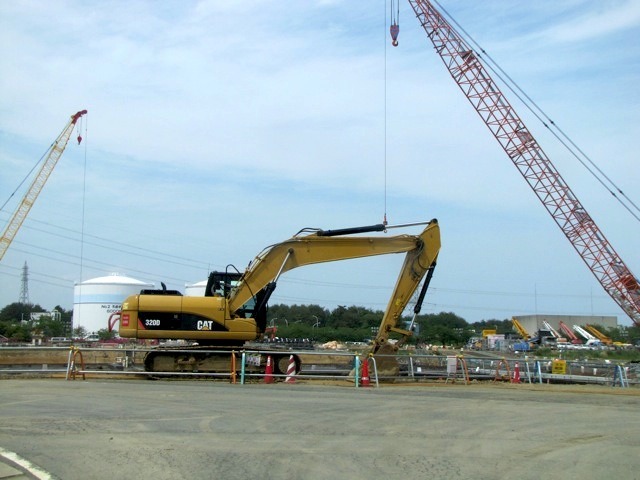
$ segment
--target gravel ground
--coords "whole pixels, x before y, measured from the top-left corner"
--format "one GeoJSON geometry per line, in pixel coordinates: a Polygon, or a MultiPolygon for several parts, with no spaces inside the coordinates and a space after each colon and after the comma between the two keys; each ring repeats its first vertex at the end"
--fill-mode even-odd
{"type": "Polygon", "coordinates": [[[91,380],[81,381],[16,379],[0,381],[0,448],[15,453],[58,479],[270,479],[514,479],[599,478],[640,479],[640,389],[554,385],[460,384],[382,385],[379,389],[318,384],[314,382],[238,385],[206,381],[91,380]]]}

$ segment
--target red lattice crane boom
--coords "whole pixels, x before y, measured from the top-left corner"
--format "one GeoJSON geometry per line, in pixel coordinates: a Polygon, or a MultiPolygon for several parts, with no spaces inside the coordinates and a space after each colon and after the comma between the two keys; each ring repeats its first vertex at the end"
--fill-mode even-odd
{"type": "Polygon", "coordinates": [[[606,291],[636,325],[640,325],[640,284],[579,201],[491,77],[475,52],[428,0],[409,0],[410,5],[451,75],[504,150],[585,263],[606,291]]]}

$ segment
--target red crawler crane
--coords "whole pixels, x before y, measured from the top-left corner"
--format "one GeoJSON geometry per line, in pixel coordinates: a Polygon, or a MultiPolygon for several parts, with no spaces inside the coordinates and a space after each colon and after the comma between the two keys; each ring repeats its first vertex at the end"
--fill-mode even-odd
{"type": "Polygon", "coordinates": [[[428,0],[408,0],[413,10],[451,75],[522,175],[575,249],[605,290],[631,319],[640,327],[640,285],[637,279],[627,267],[566,183],[488,73],[475,52],[428,0]]]}

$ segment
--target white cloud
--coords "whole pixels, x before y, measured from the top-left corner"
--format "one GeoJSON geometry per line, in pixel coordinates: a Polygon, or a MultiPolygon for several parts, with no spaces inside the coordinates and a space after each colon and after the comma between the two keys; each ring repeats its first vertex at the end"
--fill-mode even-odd
{"type": "Polygon", "coordinates": [[[540,37],[552,43],[561,42],[577,42],[590,41],[601,37],[614,35],[619,32],[623,32],[640,27],[640,4],[633,0],[616,1],[586,2],[581,9],[588,10],[575,17],[551,26],[540,33],[540,37]]]}
{"type": "MultiPolygon", "coordinates": [[[[162,252],[176,252],[202,263],[199,267],[167,265],[102,247],[86,246],[84,277],[103,274],[112,268],[157,282],[163,274],[177,285],[202,279],[208,266],[232,263],[244,266],[263,246],[282,240],[304,226],[331,228],[380,222],[386,199],[391,222],[409,222],[439,217],[445,239],[437,304],[464,309],[472,320],[517,308],[517,302],[503,303],[473,294],[474,304],[456,291],[531,291],[534,284],[565,291],[562,275],[580,276],[570,294],[592,288],[592,279],[556,228],[447,73],[412,14],[403,6],[399,49],[390,47],[382,10],[337,0],[288,4],[273,2],[69,2],[0,2],[0,89],[0,160],[3,166],[0,191],[11,191],[74,111],[87,107],[87,171],[83,172],[84,150],[68,148],[32,213],[34,219],[69,226],[78,239],[83,201],[86,207],[85,226],[91,234],[162,252]],[[567,253],[550,258],[548,244],[567,253]]],[[[524,78],[528,92],[558,113],[563,128],[576,134],[629,192],[637,191],[638,175],[631,138],[637,138],[637,48],[629,43],[621,54],[620,39],[634,38],[638,17],[634,2],[593,3],[544,1],[525,5],[497,1],[452,5],[451,12],[476,38],[488,38],[515,78],[524,78]]],[[[55,272],[55,277],[78,279],[78,243],[33,230],[29,220],[0,269],[2,284],[14,284],[26,256],[34,272],[55,272]],[[72,263],[59,254],[45,248],[76,256],[72,263]]],[[[607,193],[599,193],[550,141],[546,132],[519,110],[579,197],[584,197],[622,255],[634,255],[634,225],[618,221],[607,193]]],[[[60,292],[34,287],[44,302],[65,304],[60,292]]],[[[0,303],[14,300],[8,293],[0,303]]]]}

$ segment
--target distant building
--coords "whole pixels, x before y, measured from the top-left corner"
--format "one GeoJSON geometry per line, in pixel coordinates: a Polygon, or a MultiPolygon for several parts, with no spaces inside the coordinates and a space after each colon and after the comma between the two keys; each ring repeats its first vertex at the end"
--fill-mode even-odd
{"type": "Polygon", "coordinates": [[[616,328],[618,324],[616,316],[594,316],[572,315],[530,315],[514,316],[530,335],[535,335],[538,330],[547,330],[545,323],[546,322],[555,330],[560,331],[560,322],[562,322],[570,328],[576,325],[583,327],[588,324],[591,325],[599,325],[608,328],[616,328]]]}

